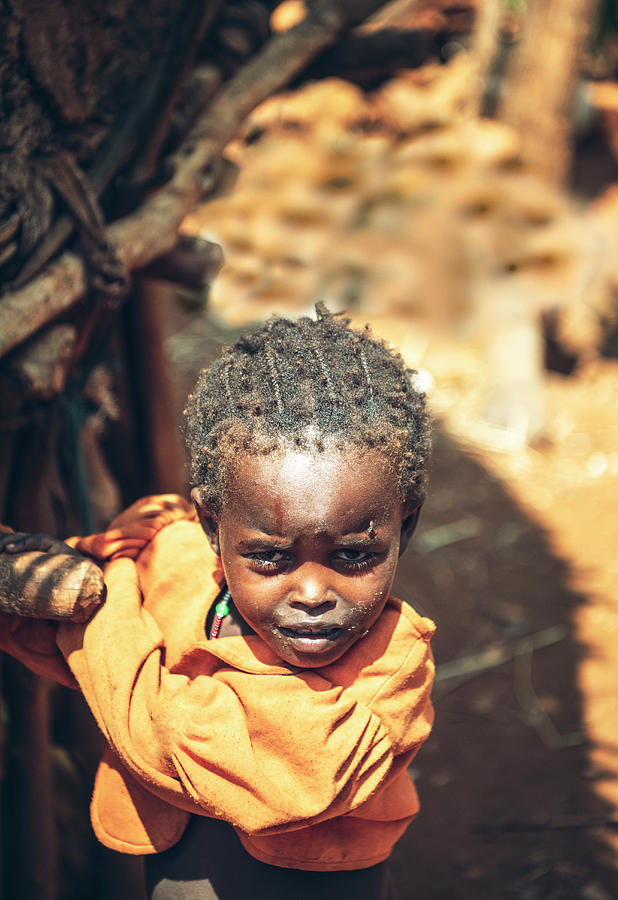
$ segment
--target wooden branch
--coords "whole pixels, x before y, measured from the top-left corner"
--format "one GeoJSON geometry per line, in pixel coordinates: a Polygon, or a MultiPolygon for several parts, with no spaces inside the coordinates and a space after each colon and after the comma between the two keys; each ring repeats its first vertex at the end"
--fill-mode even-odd
{"type": "Polygon", "coordinates": [[[102,571],[92,560],[75,554],[53,554],[37,551],[16,554],[0,553],[0,612],[16,614],[28,617],[69,620],[76,622],[86,621],[105,597],[105,588],[102,571]]]}
{"type": "MultiPolygon", "coordinates": [[[[117,246],[118,255],[129,269],[140,268],[173,248],[179,226],[185,216],[214,187],[217,159],[223,148],[238,132],[246,116],[260,103],[289,83],[315,56],[333,43],[341,31],[357,24],[384,4],[385,0],[318,0],[310,7],[307,17],[292,29],[271,39],[262,50],[225,85],[208,110],[196,123],[172,160],[176,167],[174,176],[164,187],[152,196],[132,215],[108,227],[108,241],[117,246]]],[[[0,341],[0,357],[30,337],[38,329],[74,305],[86,293],[87,283],[84,262],[70,252],[66,252],[21,291],[6,294],[0,301],[0,313],[3,325],[0,341]]]]}
{"type": "Polygon", "coordinates": [[[66,252],[46,269],[45,273],[35,279],[28,285],[19,291],[8,293],[0,301],[0,315],[3,324],[0,336],[0,357],[32,336],[40,328],[74,305],[87,291],[87,277],[83,260],[73,253],[66,252]]]}
{"type": "Polygon", "coordinates": [[[518,42],[510,56],[503,81],[497,118],[520,133],[522,160],[550,184],[562,186],[569,171],[573,152],[574,106],[575,92],[587,40],[599,5],[597,0],[532,0],[527,5],[518,42]]]}
{"type": "Polygon", "coordinates": [[[139,412],[141,437],[143,441],[141,459],[147,474],[149,488],[153,493],[170,492],[185,493],[187,478],[185,453],[176,415],[177,409],[169,361],[164,347],[166,312],[170,305],[170,286],[159,281],[136,277],[132,297],[127,310],[130,325],[132,356],[132,385],[139,412]]]}
{"type": "Polygon", "coordinates": [[[155,88],[152,107],[156,114],[156,122],[150,130],[149,138],[145,143],[142,153],[133,168],[131,178],[137,185],[146,183],[154,177],[160,154],[168,134],[171,123],[173,111],[187,76],[192,66],[199,46],[208,28],[219,9],[221,0],[213,0],[207,3],[198,3],[188,0],[180,16],[176,19],[175,28],[170,36],[168,51],[162,55],[163,62],[155,88]]]}
{"type": "Polygon", "coordinates": [[[437,47],[435,43],[435,34],[428,30],[388,28],[366,34],[353,35],[339,42],[316,58],[300,75],[292,86],[296,87],[308,81],[333,77],[339,77],[355,83],[365,84],[377,78],[384,79],[392,76],[394,72],[421,66],[433,55],[437,56],[437,47]]]}
{"type": "Polygon", "coordinates": [[[158,258],[140,273],[146,278],[162,281],[192,289],[201,289],[214,280],[224,262],[222,248],[217,244],[199,237],[181,233],[178,238],[177,242],[170,252],[158,258]]]}
{"type": "Polygon", "coordinates": [[[10,369],[26,388],[29,397],[40,399],[49,399],[63,391],[77,341],[77,330],[72,324],[56,324],[36,335],[35,339],[19,350],[11,359],[10,369]]]}

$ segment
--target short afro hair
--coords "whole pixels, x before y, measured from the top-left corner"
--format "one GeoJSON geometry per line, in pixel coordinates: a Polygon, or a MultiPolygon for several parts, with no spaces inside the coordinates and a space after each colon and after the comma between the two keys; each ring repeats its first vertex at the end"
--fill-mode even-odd
{"type": "Polygon", "coordinates": [[[281,448],[299,448],[319,452],[331,445],[378,449],[389,457],[398,475],[401,499],[420,505],[424,496],[425,476],[430,447],[429,426],[424,394],[417,388],[414,371],[406,366],[401,355],[371,335],[368,325],[363,331],[351,328],[347,319],[329,312],[323,304],[316,305],[316,318],[272,318],[256,331],[244,335],[201,374],[187,405],[185,435],[190,454],[192,484],[200,486],[207,503],[218,513],[224,498],[226,478],[231,464],[240,452],[268,453],[281,448]]]}

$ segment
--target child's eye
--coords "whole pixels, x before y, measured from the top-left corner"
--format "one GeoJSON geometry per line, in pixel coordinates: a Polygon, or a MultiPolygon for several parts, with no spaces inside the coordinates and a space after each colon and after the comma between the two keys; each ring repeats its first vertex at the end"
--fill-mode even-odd
{"type": "Polygon", "coordinates": [[[248,554],[248,558],[259,568],[266,569],[274,569],[280,567],[283,563],[287,561],[287,554],[283,551],[274,549],[269,551],[265,549],[248,554]]]}
{"type": "Polygon", "coordinates": [[[349,569],[360,569],[368,565],[374,560],[375,554],[372,552],[351,548],[342,548],[333,554],[335,561],[342,563],[349,569]]]}

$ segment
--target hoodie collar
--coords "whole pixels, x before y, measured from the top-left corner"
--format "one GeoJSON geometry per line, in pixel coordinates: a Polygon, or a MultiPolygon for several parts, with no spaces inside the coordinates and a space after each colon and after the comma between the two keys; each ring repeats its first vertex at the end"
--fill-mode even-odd
{"type": "Polygon", "coordinates": [[[200,648],[205,650],[225,663],[245,672],[253,674],[280,675],[289,675],[303,670],[299,667],[291,665],[282,660],[257,634],[224,637],[200,642],[200,648]]]}

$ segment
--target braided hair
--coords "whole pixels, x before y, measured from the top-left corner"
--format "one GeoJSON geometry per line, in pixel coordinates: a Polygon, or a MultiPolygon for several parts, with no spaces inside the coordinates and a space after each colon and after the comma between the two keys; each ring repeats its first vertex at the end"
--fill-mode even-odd
{"type": "Polygon", "coordinates": [[[375,448],[389,457],[399,477],[401,499],[419,503],[424,495],[425,469],[429,453],[429,427],[424,395],[414,386],[414,371],[406,367],[401,355],[389,349],[384,342],[371,336],[368,325],[363,331],[349,328],[349,320],[329,312],[323,304],[316,304],[316,319],[305,317],[294,320],[276,317],[266,322],[258,331],[244,335],[207,369],[203,369],[185,410],[187,446],[190,452],[192,484],[201,486],[204,496],[215,511],[221,510],[228,468],[241,452],[267,454],[281,448],[323,452],[326,446],[375,448]]]}

